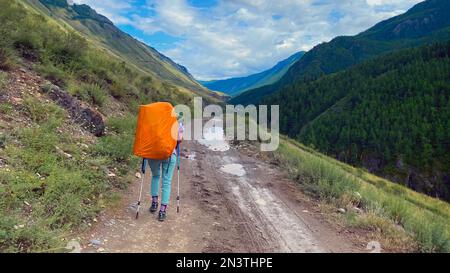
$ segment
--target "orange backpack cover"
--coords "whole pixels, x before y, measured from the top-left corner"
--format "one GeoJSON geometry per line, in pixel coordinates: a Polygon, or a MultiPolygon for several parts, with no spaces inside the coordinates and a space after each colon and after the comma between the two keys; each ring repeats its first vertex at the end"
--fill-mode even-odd
{"type": "Polygon", "coordinates": [[[164,160],[170,157],[173,151],[176,146],[178,133],[178,122],[172,105],[167,102],[159,102],[140,106],[136,130],[134,146],[134,154],[139,157],[151,159],[164,160]]]}

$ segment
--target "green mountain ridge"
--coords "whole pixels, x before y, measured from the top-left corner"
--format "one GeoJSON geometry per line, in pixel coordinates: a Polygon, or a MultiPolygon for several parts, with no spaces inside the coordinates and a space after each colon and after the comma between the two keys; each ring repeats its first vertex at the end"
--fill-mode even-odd
{"type": "Polygon", "coordinates": [[[345,162],[364,167],[373,172],[421,192],[450,201],[450,175],[448,151],[450,150],[450,133],[449,129],[450,111],[450,81],[448,77],[450,69],[450,43],[403,50],[364,63],[353,68],[306,83],[299,83],[285,88],[263,99],[261,103],[284,105],[280,110],[280,127],[282,132],[306,144],[311,145],[321,152],[331,155],[345,162]]]}
{"type": "Polygon", "coordinates": [[[247,90],[255,88],[262,86],[271,84],[279,80],[288,70],[291,66],[303,56],[305,52],[300,51],[279,62],[271,68],[261,72],[247,76],[242,77],[232,78],[222,80],[200,81],[202,85],[212,90],[219,91],[231,96],[236,96],[247,90]]]}
{"type": "Polygon", "coordinates": [[[288,85],[316,79],[323,75],[330,74],[347,68],[361,62],[389,52],[433,42],[445,41],[450,38],[450,17],[447,13],[450,9],[450,1],[444,0],[427,0],[416,5],[405,13],[383,21],[369,29],[355,36],[343,36],[337,37],[327,43],[319,44],[309,51],[289,69],[287,73],[276,83],[247,91],[232,99],[230,103],[239,104],[256,104],[265,96],[275,92],[288,85]]]}

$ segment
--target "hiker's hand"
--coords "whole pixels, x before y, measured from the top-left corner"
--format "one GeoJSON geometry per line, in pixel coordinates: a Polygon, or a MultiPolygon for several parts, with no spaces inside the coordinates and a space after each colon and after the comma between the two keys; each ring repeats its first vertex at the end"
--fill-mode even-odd
{"type": "Polygon", "coordinates": [[[177,140],[177,145],[180,145],[182,142],[182,140],[177,140]]]}

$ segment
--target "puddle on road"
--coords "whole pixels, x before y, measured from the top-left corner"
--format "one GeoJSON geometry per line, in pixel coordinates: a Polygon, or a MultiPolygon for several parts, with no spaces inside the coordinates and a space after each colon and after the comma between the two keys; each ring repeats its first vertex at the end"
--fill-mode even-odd
{"type": "Polygon", "coordinates": [[[256,200],[255,198],[255,203],[259,204],[257,205],[265,206],[267,205],[266,201],[262,198],[257,198],[256,200]]]}
{"type": "MultiPolygon", "coordinates": [[[[226,141],[224,135],[224,131],[222,127],[216,126],[212,126],[214,127],[205,128],[204,132],[203,133],[203,139],[197,141],[201,144],[205,146],[209,149],[215,151],[219,151],[221,152],[229,150],[230,148],[229,144],[226,141]]],[[[221,124],[223,123],[218,123],[221,124]]]]}
{"type": "Polygon", "coordinates": [[[242,165],[240,164],[226,164],[220,168],[221,171],[227,173],[237,176],[244,176],[246,173],[242,165]]]}

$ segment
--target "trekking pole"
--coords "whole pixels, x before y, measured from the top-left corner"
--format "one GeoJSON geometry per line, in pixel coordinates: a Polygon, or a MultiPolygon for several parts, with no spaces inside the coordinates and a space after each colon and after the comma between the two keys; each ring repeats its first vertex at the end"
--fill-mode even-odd
{"type": "Polygon", "coordinates": [[[140,187],[139,198],[137,204],[136,218],[137,220],[139,216],[139,212],[141,200],[143,187],[145,172],[146,162],[144,157],[142,161],[141,171],[142,175],[141,176],[141,183],[140,187]]]}
{"type": "Polygon", "coordinates": [[[177,213],[179,213],[180,199],[180,186],[179,188],[180,180],[180,142],[177,146],[177,181],[177,213]]]}

